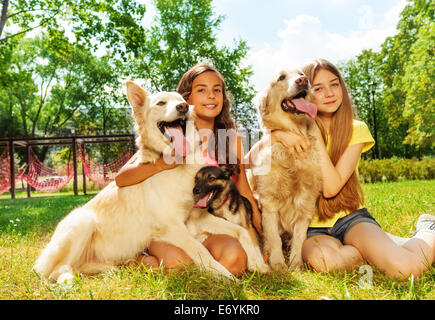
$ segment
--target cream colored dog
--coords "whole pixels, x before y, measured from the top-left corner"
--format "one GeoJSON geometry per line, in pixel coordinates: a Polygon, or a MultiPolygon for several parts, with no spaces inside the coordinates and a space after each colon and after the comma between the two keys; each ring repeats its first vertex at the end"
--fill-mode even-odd
{"type": "Polygon", "coordinates": [[[253,180],[262,212],[262,221],[264,237],[264,251],[270,255],[270,265],[274,270],[287,269],[282,249],[281,235],[287,233],[291,236],[288,263],[291,270],[301,267],[303,263],[301,254],[303,241],[305,240],[308,226],[316,209],[316,202],[321,190],[320,168],[317,161],[312,132],[317,111],[317,107],[304,99],[309,92],[310,88],[307,78],[300,72],[296,70],[288,71],[284,70],[271,82],[269,86],[260,97],[258,107],[263,129],[290,131],[306,137],[311,140],[311,148],[306,154],[306,160],[292,158],[288,149],[282,143],[275,143],[259,151],[252,165],[253,180]],[[266,166],[268,170],[260,169],[266,166]]]}
{"type": "Polygon", "coordinates": [[[192,192],[195,174],[204,165],[196,160],[202,159],[198,146],[198,142],[192,120],[193,112],[178,93],[159,93],[150,95],[133,82],[127,82],[127,97],[132,107],[136,125],[138,151],[136,156],[140,162],[153,162],[164,154],[167,159],[171,158],[171,150],[175,150],[176,157],[186,157],[185,162],[191,164],[183,164],[155,175],[140,183],[132,186],[119,188],[112,182],[90,201],[83,206],[72,211],[59,223],[49,243],[37,260],[34,268],[41,276],[62,282],[71,281],[74,273],[96,273],[104,271],[135,257],[148,246],[151,241],[156,240],[168,242],[184,250],[196,264],[217,274],[232,278],[232,274],[213,258],[206,248],[188,232],[185,223],[193,206],[192,192]]]}

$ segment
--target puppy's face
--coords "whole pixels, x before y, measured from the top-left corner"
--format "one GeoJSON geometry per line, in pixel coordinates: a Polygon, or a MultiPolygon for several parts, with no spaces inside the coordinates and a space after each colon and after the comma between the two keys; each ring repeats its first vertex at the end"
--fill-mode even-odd
{"type": "Polygon", "coordinates": [[[195,177],[195,185],[193,189],[193,195],[195,203],[194,207],[201,208],[206,208],[213,209],[219,207],[224,202],[228,195],[230,189],[232,170],[225,168],[221,168],[213,166],[207,166],[199,170],[195,177]]]}
{"type": "Polygon", "coordinates": [[[264,91],[262,96],[259,100],[258,109],[264,126],[269,129],[278,129],[287,127],[287,120],[296,121],[307,116],[314,118],[317,113],[317,107],[313,104],[309,102],[311,93],[311,88],[308,80],[302,72],[298,70],[282,70],[271,82],[268,88],[264,91]]]}
{"type": "Polygon", "coordinates": [[[175,153],[183,157],[189,152],[190,146],[186,139],[186,126],[188,121],[193,118],[193,110],[181,96],[175,92],[161,92],[154,94],[149,94],[134,82],[128,81],[126,85],[127,87],[127,97],[129,102],[132,107],[135,120],[135,127],[137,135],[137,142],[139,149],[144,148],[156,151],[159,155],[168,150],[168,146],[174,149],[175,153]]]}

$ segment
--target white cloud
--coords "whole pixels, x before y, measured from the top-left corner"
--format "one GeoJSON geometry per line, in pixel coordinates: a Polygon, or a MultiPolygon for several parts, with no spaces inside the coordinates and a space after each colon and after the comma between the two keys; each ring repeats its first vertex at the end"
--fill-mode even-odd
{"type": "Polygon", "coordinates": [[[359,9],[359,11],[361,14],[361,16],[359,20],[359,25],[361,29],[369,29],[373,28],[374,16],[372,7],[368,5],[361,5],[359,9]]]}
{"type": "Polygon", "coordinates": [[[395,30],[397,24],[400,18],[400,14],[408,3],[407,0],[401,0],[397,2],[395,6],[394,6],[388,11],[384,14],[384,19],[385,21],[390,27],[391,28],[395,30]]]}
{"type": "Polygon", "coordinates": [[[359,29],[345,33],[330,32],[324,28],[320,19],[314,16],[304,14],[297,16],[293,19],[284,21],[284,28],[275,33],[280,40],[280,44],[274,47],[267,43],[259,48],[252,48],[246,62],[253,66],[254,74],[252,78],[254,86],[258,90],[263,89],[275,73],[281,68],[297,66],[309,60],[316,58],[325,58],[334,63],[354,57],[364,49],[372,49],[377,50],[387,37],[396,34],[396,25],[399,19],[399,15],[406,4],[406,0],[402,0],[385,14],[382,21],[375,21],[373,9],[366,5],[359,6],[359,29]]]}

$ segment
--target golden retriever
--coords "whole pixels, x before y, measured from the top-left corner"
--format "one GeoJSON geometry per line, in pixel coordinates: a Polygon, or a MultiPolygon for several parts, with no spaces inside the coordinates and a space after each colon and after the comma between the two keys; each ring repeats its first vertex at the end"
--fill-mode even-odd
{"type": "Polygon", "coordinates": [[[180,94],[171,92],[162,92],[151,95],[130,80],[126,85],[127,97],[132,108],[135,121],[137,151],[136,156],[140,162],[153,162],[163,155],[168,159],[174,160],[171,151],[175,149],[175,158],[184,159],[186,164],[181,164],[170,170],[166,170],[153,176],[138,184],[128,187],[118,188],[113,181],[88,203],[72,211],[58,224],[50,241],[35,263],[34,269],[42,276],[60,282],[72,282],[73,273],[79,272],[89,274],[101,272],[134,258],[154,240],[164,241],[183,249],[197,265],[218,274],[233,278],[232,274],[213,258],[208,250],[190,234],[185,224],[193,205],[192,190],[194,186],[194,176],[203,165],[198,159],[202,159],[198,138],[192,121],[194,114],[180,94]]]}
{"type": "Polygon", "coordinates": [[[287,148],[282,144],[277,142],[259,150],[251,166],[254,184],[262,213],[262,221],[264,237],[264,250],[269,256],[269,262],[273,270],[282,270],[287,268],[283,252],[281,235],[287,232],[290,237],[290,252],[288,258],[288,265],[291,271],[303,266],[301,251],[303,242],[306,238],[307,228],[316,209],[316,203],[321,191],[321,185],[320,168],[318,164],[312,133],[314,122],[313,118],[317,115],[317,107],[305,99],[311,89],[306,77],[299,70],[283,70],[273,80],[265,91],[259,96],[258,109],[263,129],[289,131],[307,137],[311,142],[311,148],[306,153],[306,159],[293,158],[287,148]],[[268,166],[268,170],[259,170],[263,166],[268,166]]]}

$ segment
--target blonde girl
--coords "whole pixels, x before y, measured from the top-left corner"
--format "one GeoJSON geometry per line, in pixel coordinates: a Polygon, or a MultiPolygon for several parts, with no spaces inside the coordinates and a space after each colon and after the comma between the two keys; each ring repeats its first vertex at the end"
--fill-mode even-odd
{"type": "MultiPolygon", "coordinates": [[[[313,102],[318,106],[316,147],[319,152],[323,188],[317,210],[309,227],[302,251],[304,261],[315,270],[321,272],[352,269],[366,261],[392,277],[406,280],[410,275],[419,276],[434,262],[435,252],[435,216],[423,215],[418,220],[416,234],[402,245],[398,245],[386,234],[364,206],[364,196],[358,177],[357,167],[361,154],[374,146],[374,141],[365,123],[357,120],[347,88],[339,71],[332,63],[323,59],[317,59],[303,66],[302,70],[310,81],[313,89],[313,102]]],[[[292,152],[294,156],[303,156],[305,150],[311,147],[308,141],[301,136],[281,131],[273,131],[271,135],[272,142],[278,141],[286,145],[292,152]]]]}

